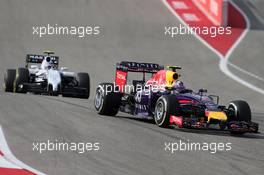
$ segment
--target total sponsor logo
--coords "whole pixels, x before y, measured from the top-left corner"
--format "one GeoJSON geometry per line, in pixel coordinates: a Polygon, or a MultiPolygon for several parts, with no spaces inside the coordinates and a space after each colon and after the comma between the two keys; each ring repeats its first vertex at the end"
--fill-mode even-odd
{"type": "Polygon", "coordinates": [[[127,63],[128,67],[130,67],[134,68],[132,67],[139,68],[151,68],[155,69],[159,68],[159,65],[158,64],[146,63],[142,63],[131,62],[127,63]]]}

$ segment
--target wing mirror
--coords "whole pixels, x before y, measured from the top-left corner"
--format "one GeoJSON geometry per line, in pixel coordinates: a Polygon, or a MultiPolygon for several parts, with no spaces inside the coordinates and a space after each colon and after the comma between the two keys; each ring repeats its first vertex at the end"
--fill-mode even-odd
{"type": "Polygon", "coordinates": [[[207,89],[199,89],[198,93],[199,93],[201,97],[200,100],[202,99],[204,93],[207,93],[207,89]]]}
{"type": "Polygon", "coordinates": [[[207,93],[207,89],[199,89],[199,93],[207,93]]]}
{"type": "MultiPolygon", "coordinates": [[[[208,97],[215,103],[218,105],[219,103],[219,96],[215,95],[209,95],[208,97]]],[[[220,107],[220,106],[219,105],[219,107],[220,107]]]]}

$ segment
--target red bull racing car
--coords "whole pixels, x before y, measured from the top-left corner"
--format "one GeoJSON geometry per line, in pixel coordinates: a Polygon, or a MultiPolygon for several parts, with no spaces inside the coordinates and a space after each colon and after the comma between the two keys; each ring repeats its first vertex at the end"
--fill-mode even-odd
{"type": "Polygon", "coordinates": [[[251,121],[251,112],[250,107],[247,102],[240,100],[230,102],[228,106],[219,105],[219,96],[213,95],[207,95],[207,90],[201,89],[197,92],[185,88],[183,84],[179,79],[180,75],[177,70],[182,68],[175,66],[168,66],[167,69],[160,65],[151,63],[142,63],[123,61],[116,64],[115,83],[102,83],[97,87],[94,101],[94,105],[99,114],[112,116],[116,115],[119,111],[130,114],[135,117],[145,119],[154,119],[156,124],[161,127],[167,127],[172,125],[176,125],[180,128],[201,128],[208,129],[212,128],[222,130],[227,130],[235,134],[242,134],[248,132],[258,133],[258,124],[251,121]],[[138,80],[133,80],[131,85],[128,85],[128,72],[134,72],[143,74],[142,79],[138,80]],[[150,74],[151,78],[146,81],[146,77],[150,74]]]}

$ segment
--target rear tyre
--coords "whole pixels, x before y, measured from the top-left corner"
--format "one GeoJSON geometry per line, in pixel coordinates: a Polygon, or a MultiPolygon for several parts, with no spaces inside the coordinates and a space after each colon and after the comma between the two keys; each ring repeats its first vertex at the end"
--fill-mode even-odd
{"type": "Polygon", "coordinates": [[[113,83],[102,83],[97,87],[94,102],[95,109],[98,111],[98,114],[103,115],[114,116],[118,113],[121,102],[122,94],[114,89],[115,88],[113,83]]]}
{"type": "Polygon", "coordinates": [[[19,93],[26,93],[27,91],[27,90],[24,86],[23,88],[23,83],[28,83],[29,81],[29,70],[25,68],[18,68],[16,71],[16,77],[14,83],[14,92],[19,93]]]}
{"type": "Polygon", "coordinates": [[[5,92],[13,92],[14,82],[16,75],[16,70],[14,69],[7,69],[4,75],[4,82],[3,87],[5,92]]]}
{"type": "Polygon", "coordinates": [[[159,127],[168,127],[170,124],[170,116],[172,115],[179,116],[180,114],[180,106],[178,101],[175,95],[171,94],[169,95],[164,95],[159,98],[156,103],[155,108],[154,119],[156,123],[159,127]]]}
{"type": "Polygon", "coordinates": [[[87,92],[81,96],[81,98],[85,98],[88,99],[90,95],[90,78],[88,73],[78,73],[77,76],[78,86],[84,88],[88,89],[87,90],[87,92]]]}

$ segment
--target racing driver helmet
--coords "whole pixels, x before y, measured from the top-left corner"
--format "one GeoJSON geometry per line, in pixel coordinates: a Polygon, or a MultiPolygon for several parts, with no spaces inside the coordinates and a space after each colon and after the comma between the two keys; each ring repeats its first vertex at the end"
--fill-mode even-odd
{"type": "Polygon", "coordinates": [[[183,82],[179,80],[176,80],[173,85],[174,89],[178,91],[178,92],[182,92],[181,91],[186,89],[186,87],[185,87],[183,82]]]}
{"type": "Polygon", "coordinates": [[[54,68],[55,68],[53,63],[52,62],[51,57],[50,56],[46,56],[43,60],[41,65],[41,69],[48,70],[54,68]]]}

